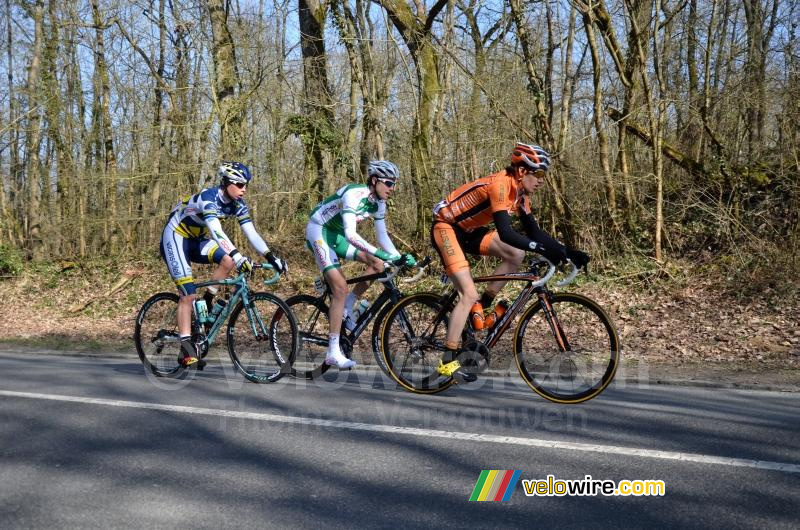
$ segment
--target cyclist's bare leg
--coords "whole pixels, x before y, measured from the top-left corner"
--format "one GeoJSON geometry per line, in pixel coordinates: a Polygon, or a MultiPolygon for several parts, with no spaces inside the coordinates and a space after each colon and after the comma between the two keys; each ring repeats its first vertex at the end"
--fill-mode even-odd
{"type": "Polygon", "coordinates": [[[196,298],[195,293],[190,295],[181,295],[179,299],[177,314],[177,321],[179,334],[183,337],[191,335],[191,323],[192,319],[193,303],[196,298]]]}
{"type": "Polygon", "coordinates": [[[332,268],[324,273],[327,282],[330,288],[331,294],[331,301],[329,311],[330,334],[338,334],[341,332],[341,325],[343,317],[345,300],[348,292],[348,288],[345,276],[339,268],[332,268]]]}
{"type": "MultiPolygon", "coordinates": [[[[525,251],[519,249],[501,241],[499,237],[495,237],[491,242],[488,249],[489,255],[501,258],[501,261],[494,271],[495,275],[511,273],[518,271],[525,257],[525,251]]],[[[507,281],[494,281],[487,284],[486,291],[490,292],[494,296],[503,288],[507,281]]]]}
{"type": "Polygon", "coordinates": [[[220,262],[212,274],[211,279],[215,281],[224,279],[228,277],[233,270],[235,265],[233,260],[229,255],[225,255],[220,262]]]}
{"type": "Polygon", "coordinates": [[[470,269],[464,269],[451,274],[450,279],[459,295],[457,303],[450,315],[450,319],[446,338],[448,346],[452,348],[458,344],[472,305],[478,300],[479,296],[472,278],[470,269]]]}
{"type": "MultiPolygon", "coordinates": [[[[366,264],[367,266],[364,272],[364,275],[368,275],[381,273],[385,270],[384,262],[378,258],[370,254],[363,252],[359,252],[356,256],[356,260],[366,264]]],[[[353,287],[352,292],[355,299],[361,297],[368,288],[372,282],[363,281],[358,283],[353,287]]]]}

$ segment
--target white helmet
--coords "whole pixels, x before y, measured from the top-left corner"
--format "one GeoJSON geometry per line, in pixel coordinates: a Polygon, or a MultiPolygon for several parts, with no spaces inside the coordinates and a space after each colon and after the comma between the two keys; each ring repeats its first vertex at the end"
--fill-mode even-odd
{"type": "Polygon", "coordinates": [[[389,161],[381,160],[374,160],[369,162],[367,170],[368,177],[376,177],[380,179],[395,181],[399,178],[399,171],[395,164],[389,161]]]}

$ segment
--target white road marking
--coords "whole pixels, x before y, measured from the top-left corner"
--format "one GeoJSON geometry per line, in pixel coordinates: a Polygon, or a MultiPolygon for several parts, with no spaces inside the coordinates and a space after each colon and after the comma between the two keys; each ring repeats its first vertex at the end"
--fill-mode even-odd
{"type": "Polygon", "coordinates": [[[585,452],[591,452],[690,462],[696,463],[760,469],[792,473],[800,473],[800,464],[732,458],[708,455],[595,444],[580,443],[463,432],[426,429],[288,416],[264,413],[202,408],[185,406],[73,396],[57,395],[0,390],[0,396],[57,401],[127,408],[244,419],[277,423],[296,424],[330,428],[436,438],[445,438],[454,440],[513,445],[585,452]]]}

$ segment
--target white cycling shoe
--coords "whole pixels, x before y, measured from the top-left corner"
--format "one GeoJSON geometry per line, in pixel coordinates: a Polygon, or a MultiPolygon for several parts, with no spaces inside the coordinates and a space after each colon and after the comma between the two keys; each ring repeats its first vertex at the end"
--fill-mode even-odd
{"type": "Polygon", "coordinates": [[[325,364],[330,365],[336,365],[340,369],[349,369],[353,367],[357,364],[354,360],[348,358],[338,350],[334,352],[327,352],[325,360],[325,364]]]}

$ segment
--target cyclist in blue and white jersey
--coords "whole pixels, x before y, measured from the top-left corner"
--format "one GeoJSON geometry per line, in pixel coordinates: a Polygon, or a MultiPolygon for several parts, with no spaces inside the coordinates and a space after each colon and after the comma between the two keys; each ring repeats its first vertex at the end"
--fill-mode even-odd
{"type": "MultiPolygon", "coordinates": [[[[218,169],[219,186],[206,189],[179,203],[173,208],[162,234],[160,252],[180,293],[177,320],[181,343],[179,362],[185,367],[199,362],[197,347],[191,340],[191,320],[193,304],[196,297],[196,288],[193,282],[191,262],[219,264],[210,278],[217,281],[226,278],[235,266],[240,272],[252,270],[252,262],[237,249],[223,230],[220,220],[234,216],[251,244],[278,271],[285,274],[288,270],[285,262],[273,254],[264,240],[256,230],[250,216],[249,209],[243,198],[252,176],[248,166],[238,162],[223,162],[218,169]]],[[[208,287],[212,294],[216,289],[208,287]]],[[[197,366],[202,367],[204,360],[197,366]]]]}
{"type": "Polygon", "coordinates": [[[355,300],[362,295],[369,285],[365,282],[358,283],[349,294],[345,276],[341,270],[340,259],[356,260],[368,265],[365,274],[383,273],[385,262],[414,265],[416,261],[410,254],[400,255],[388,234],[385,221],[386,211],[386,200],[392,195],[399,176],[398,168],[390,161],[371,161],[368,166],[368,184],[352,184],[344,186],[316,206],[312,213],[306,229],[306,242],[326,280],[331,290],[331,301],[328,318],[330,327],[329,342],[325,362],[343,369],[350,368],[356,364],[353,360],[347,359],[340,349],[339,343],[342,321],[352,322],[351,314],[355,300]],[[373,219],[379,248],[369,243],[356,232],[357,224],[369,218],[373,219]]]}

